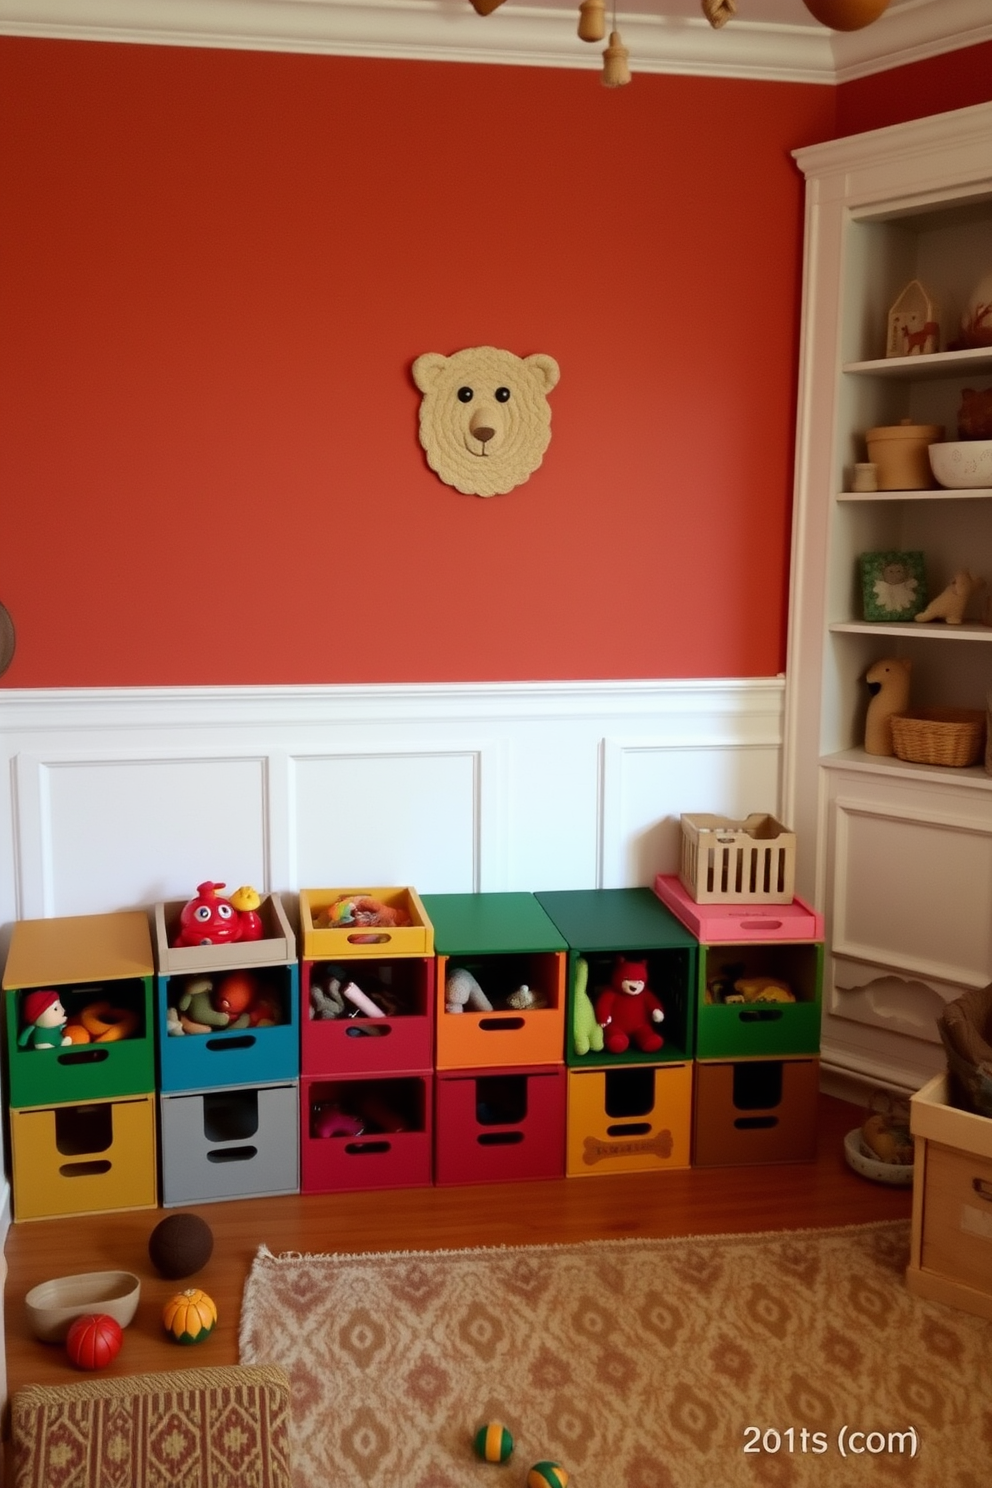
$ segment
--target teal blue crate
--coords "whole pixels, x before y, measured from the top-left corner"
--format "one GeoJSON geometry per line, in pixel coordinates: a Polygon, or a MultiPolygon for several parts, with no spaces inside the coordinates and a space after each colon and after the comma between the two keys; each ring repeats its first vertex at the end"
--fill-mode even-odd
{"type": "MultiPolygon", "coordinates": [[[[204,977],[159,977],[157,985],[157,1014],[159,1087],[162,1092],[200,1091],[229,1086],[241,1086],[297,1080],[300,1070],[299,975],[298,963],[283,966],[246,968],[279,1002],[283,1021],[271,1027],[251,1027],[172,1035],[168,1031],[177,1002],[190,983],[209,979],[204,977]]],[[[231,971],[216,976],[218,982],[231,971]]]]}

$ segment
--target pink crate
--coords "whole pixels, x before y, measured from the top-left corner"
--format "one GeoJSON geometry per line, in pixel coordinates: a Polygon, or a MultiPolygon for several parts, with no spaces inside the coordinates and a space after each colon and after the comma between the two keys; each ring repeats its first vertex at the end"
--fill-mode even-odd
{"type": "Polygon", "coordinates": [[[426,1070],[433,1067],[435,959],[410,957],[391,961],[349,963],[349,971],[357,985],[369,986],[369,975],[386,969],[391,973],[392,985],[406,1011],[394,1017],[317,1019],[311,1016],[311,980],[320,982],[327,964],[303,960],[301,983],[301,1074],[325,1077],[426,1070]]]}
{"type": "Polygon", "coordinates": [[[797,896],[788,904],[761,905],[698,903],[691,897],[678,876],[658,874],[655,879],[654,891],[661,900],[694,935],[704,945],[727,943],[785,941],[821,941],[824,937],[824,918],[797,896]]]}
{"type": "Polygon", "coordinates": [[[433,1075],[426,1072],[419,1074],[346,1080],[306,1078],[300,1080],[300,1139],[301,1193],[364,1191],[432,1185],[433,1111],[433,1075]],[[366,1108],[381,1119],[368,1121],[365,1132],[350,1135],[343,1120],[340,1135],[314,1136],[312,1117],[314,1106],[338,1105],[346,1114],[366,1108]],[[391,1129],[390,1111],[396,1115],[396,1129],[391,1129]]]}
{"type": "Polygon", "coordinates": [[[564,1064],[544,1067],[492,1068],[439,1072],[436,1078],[435,1151],[435,1183],[440,1186],[557,1178],[564,1176],[567,1090],[567,1072],[564,1064]]]}

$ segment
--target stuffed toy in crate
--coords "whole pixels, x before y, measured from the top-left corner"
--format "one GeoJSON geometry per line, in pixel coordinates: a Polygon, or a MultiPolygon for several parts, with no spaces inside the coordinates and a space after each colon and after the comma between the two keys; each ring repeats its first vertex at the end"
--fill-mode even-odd
{"type": "Polygon", "coordinates": [[[950,1073],[959,1098],[966,1108],[983,1116],[992,1117],[992,983],[984,988],[971,990],[947,1005],[937,1021],[938,1029],[945,1048],[950,1073]]]}

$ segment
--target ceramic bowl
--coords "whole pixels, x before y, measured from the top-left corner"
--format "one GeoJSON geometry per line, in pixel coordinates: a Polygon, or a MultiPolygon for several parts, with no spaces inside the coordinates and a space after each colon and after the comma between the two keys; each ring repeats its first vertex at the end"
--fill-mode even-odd
{"type": "Polygon", "coordinates": [[[950,489],[992,488],[992,440],[966,440],[930,444],[928,449],[930,464],[934,477],[942,487],[950,489]]]}
{"type": "Polygon", "coordinates": [[[30,1325],[36,1337],[43,1342],[63,1342],[73,1321],[80,1316],[97,1313],[111,1315],[123,1329],[133,1320],[140,1296],[140,1278],[128,1271],[104,1271],[68,1276],[41,1283],[28,1292],[25,1303],[30,1325]]]}
{"type": "Polygon", "coordinates": [[[914,1168],[912,1163],[907,1165],[883,1162],[866,1152],[861,1141],[861,1128],[856,1128],[848,1133],[844,1140],[845,1157],[850,1167],[861,1175],[874,1181],[894,1186],[906,1187],[912,1184],[914,1168]]]}

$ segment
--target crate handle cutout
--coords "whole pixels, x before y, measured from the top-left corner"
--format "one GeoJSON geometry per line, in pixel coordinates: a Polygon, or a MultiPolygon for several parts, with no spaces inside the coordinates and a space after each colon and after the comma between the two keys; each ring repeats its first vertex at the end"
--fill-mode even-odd
{"type": "Polygon", "coordinates": [[[514,1031],[524,1026],[524,1017],[506,1017],[504,1018],[481,1018],[478,1027],[484,1031],[514,1031]]]}
{"type": "Polygon", "coordinates": [[[778,1118],[773,1116],[756,1117],[750,1117],[736,1118],[734,1122],[735,1129],[742,1130],[770,1129],[778,1125],[778,1118]]]}
{"type": "Polygon", "coordinates": [[[754,1064],[747,1062],[735,1065],[733,1069],[733,1105],[736,1110],[769,1111],[781,1104],[783,1089],[783,1067],[779,1061],[760,1061],[754,1064]]]}
{"type": "Polygon", "coordinates": [[[976,1176],[972,1181],[973,1190],[979,1198],[987,1202],[992,1203],[992,1183],[976,1176]]]}
{"type": "Polygon", "coordinates": [[[207,1160],[211,1163],[224,1163],[245,1161],[250,1160],[257,1156],[258,1150],[255,1146],[246,1145],[241,1147],[227,1149],[220,1151],[207,1153],[207,1160]]]}
{"type": "Polygon", "coordinates": [[[754,1009],[742,1010],[739,1014],[740,1021],[744,1023],[769,1022],[781,1019],[783,1015],[782,1009],[754,1009]]]}
{"type": "Polygon", "coordinates": [[[655,1102],[655,1089],[654,1070],[648,1066],[634,1067],[608,1071],[605,1077],[605,1114],[611,1118],[627,1118],[649,1115],[653,1109],[655,1102]]]}
{"type": "Polygon", "coordinates": [[[111,1170],[112,1164],[109,1160],[104,1159],[85,1162],[60,1165],[59,1171],[61,1177],[74,1178],[101,1175],[111,1170]]]}
{"type": "Polygon", "coordinates": [[[227,1050],[240,1050],[252,1047],[256,1041],[256,1035],[240,1035],[236,1037],[224,1038],[209,1038],[206,1042],[206,1048],[212,1052],[221,1052],[227,1050]]]}
{"type": "Polygon", "coordinates": [[[113,1114],[111,1105],[107,1103],[98,1106],[55,1108],[56,1149],[61,1155],[71,1157],[104,1152],[111,1147],[113,1140],[113,1114]]]}
{"type": "Polygon", "coordinates": [[[643,1122],[641,1123],[624,1123],[607,1126],[607,1135],[611,1137],[627,1137],[647,1135],[651,1131],[650,1123],[643,1122]]]}
{"type": "Polygon", "coordinates": [[[104,1046],[99,1048],[86,1047],[70,1052],[60,1052],[57,1057],[57,1062],[63,1065],[79,1065],[89,1063],[99,1063],[109,1058],[109,1049],[104,1046]]]}
{"type": "Polygon", "coordinates": [[[351,1038],[364,1037],[377,1037],[388,1036],[393,1031],[391,1024],[381,1024],[375,1023],[368,1026],[353,1023],[346,1028],[346,1036],[351,1038]]]}
{"type": "Polygon", "coordinates": [[[752,930],[759,931],[764,930],[771,931],[780,929],[783,923],[782,919],[775,919],[767,918],[765,919],[742,919],[740,922],[740,928],[746,930],[752,930]]]}
{"type": "Polygon", "coordinates": [[[387,1141],[380,1140],[367,1142],[350,1142],[345,1144],[344,1151],[348,1154],[362,1156],[386,1153],[391,1150],[392,1144],[387,1141]]]}
{"type": "Polygon", "coordinates": [[[524,1135],[521,1131],[514,1132],[490,1132],[481,1134],[476,1138],[479,1146],[501,1146],[518,1145],[524,1141],[524,1135]]]}
{"type": "Polygon", "coordinates": [[[350,944],[381,944],[390,942],[393,938],[390,934],[384,933],[371,934],[365,933],[362,934],[354,933],[348,935],[347,939],[350,944]]]}
{"type": "Polygon", "coordinates": [[[205,1139],[211,1143],[241,1141],[254,1137],[258,1130],[259,1123],[257,1091],[243,1091],[242,1092],[205,1094],[203,1098],[203,1132],[205,1139]]]}

